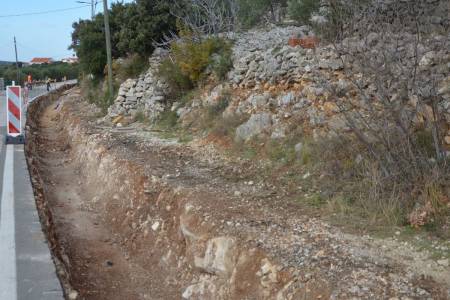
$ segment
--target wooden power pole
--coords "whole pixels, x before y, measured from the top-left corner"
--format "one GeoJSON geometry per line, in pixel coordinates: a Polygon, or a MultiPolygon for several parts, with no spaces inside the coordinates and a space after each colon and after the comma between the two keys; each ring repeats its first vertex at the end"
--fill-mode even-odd
{"type": "Polygon", "coordinates": [[[18,85],[21,85],[20,78],[20,70],[18,60],[17,46],[16,42],[16,38],[14,35],[14,40],[15,56],[16,63],[17,75],[17,81],[18,85]]]}
{"type": "Polygon", "coordinates": [[[110,97],[113,97],[113,92],[114,94],[113,87],[112,61],[111,46],[110,28],[109,25],[109,14],[107,0],[103,0],[104,12],[105,33],[106,43],[107,58],[108,70],[108,81],[109,93],[110,97]]]}

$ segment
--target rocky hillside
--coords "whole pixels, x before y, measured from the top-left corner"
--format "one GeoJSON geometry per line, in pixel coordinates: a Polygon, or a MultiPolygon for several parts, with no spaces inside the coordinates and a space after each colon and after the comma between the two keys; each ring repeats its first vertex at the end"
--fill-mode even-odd
{"type": "MultiPolygon", "coordinates": [[[[189,117],[196,109],[215,105],[224,91],[231,92],[232,98],[223,115],[244,115],[248,121],[236,130],[236,139],[247,140],[259,135],[269,136],[273,139],[285,137],[290,122],[300,119],[311,131],[314,137],[325,136],[349,130],[344,114],[340,113],[339,100],[335,98],[355,99],[355,91],[359,88],[355,83],[360,73],[350,60],[343,62],[333,45],[321,45],[316,49],[305,49],[299,46],[293,47],[288,45],[289,38],[309,36],[313,34],[308,27],[274,27],[266,30],[254,30],[239,34],[230,35],[234,42],[233,53],[233,67],[226,82],[209,86],[207,90],[187,105],[183,105],[166,98],[168,86],[157,75],[158,62],[166,51],[156,51],[151,60],[151,68],[137,79],[130,79],[121,85],[118,96],[114,104],[109,110],[109,117],[114,118],[120,115],[133,117],[138,111],[143,111],[152,122],[156,121],[160,113],[166,109],[176,110],[181,122],[189,117]]],[[[445,133],[445,142],[450,146],[450,81],[450,40],[448,36],[440,35],[433,35],[417,47],[423,89],[416,92],[424,93],[427,86],[435,85],[443,100],[440,104],[439,110],[447,124],[442,127],[445,133]]],[[[348,38],[341,43],[342,49],[354,52],[361,52],[371,49],[381,55],[387,42],[380,34],[374,33],[361,40],[348,38]]],[[[419,117],[414,121],[419,123],[433,118],[430,114],[431,108],[426,105],[419,107],[412,99],[407,108],[418,111],[419,117]]],[[[415,34],[403,34],[391,42],[409,46],[415,39],[415,34]]],[[[377,87],[373,83],[367,82],[362,85],[368,95],[375,95],[377,87]]],[[[399,55],[410,56],[415,49],[403,46],[399,55]]],[[[394,93],[392,99],[397,97],[394,93]]]]}

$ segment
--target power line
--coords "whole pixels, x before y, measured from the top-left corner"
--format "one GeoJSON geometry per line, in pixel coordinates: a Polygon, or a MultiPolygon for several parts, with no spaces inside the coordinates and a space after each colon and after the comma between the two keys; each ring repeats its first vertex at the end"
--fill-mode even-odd
{"type": "Polygon", "coordinates": [[[17,17],[35,15],[39,15],[53,13],[66,11],[78,9],[83,8],[90,6],[91,5],[85,5],[81,6],[73,7],[69,8],[59,9],[45,11],[35,12],[26,13],[18,14],[4,15],[0,15],[0,18],[17,17]]]}

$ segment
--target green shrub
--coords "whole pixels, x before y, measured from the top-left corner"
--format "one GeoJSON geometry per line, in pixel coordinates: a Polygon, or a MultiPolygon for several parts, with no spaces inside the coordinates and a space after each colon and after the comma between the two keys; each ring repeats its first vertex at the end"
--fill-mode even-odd
{"type": "Polygon", "coordinates": [[[314,0],[288,0],[288,13],[291,18],[303,24],[310,24],[310,19],[313,13],[318,11],[320,7],[320,1],[314,0]]]}
{"type": "Polygon", "coordinates": [[[193,88],[203,79],[206,77],[207,69],[210,68],[216,75],[220,79],[224,79],[226,74],[232,66],[231,59],[231,46],[229,42],[220,38],[208,38],[204,40],[198,41],[192,37],[192,33],[183,29],[180,33],[182,37],[182,41],[176,42],[171,45],[171,57],[164,60],[159,67],[159,75],[168,82],[175,97],[179,97],[193,88]]]}
{"type": "Polygon", "coordinates": [[[273,0],[238,0],[238,19],[241,24],[244,28],[248,28],[253,26],[260,22],[262,18],[270,9],[273,0]]]}
{"type": "Polygon", "coordinates": [[[221,54],[214,57],[213,58],[211,63],[211,67],[213,71],[219,80],[225,80],[227,74],[232,67],[231,49],[227,44],[226,48],[223,49],[221,54]]]}
{"type": "Polygon", "coordinates": [[[416,133],[416,141],[417,145],[423,153],[429,157],[432,157],[435,153],[435,151],[433,143],[433,137],[431,132],[426,130],[421,130],[416,133]]]}
{"type": "Polygon", "coordinates": [[[163,128],[166,129],[172,129],[177,125],[178,117],[175,111],[170,111],[172,110],[168,109],[161,114],[158,121],[158,125],[163,128]]]}
{"type": "Polygon", "coordinates": [[[214,118],[222,113],[228,107],[230,100],[230,95],[228,92],[224,92],[220,97],[217,103],[214,105],[208,107],[208,112],[211,117],[214,118]]]}
{"type": "Polygon", "coordinates": [[[148,68],[149,64],[147,59],[139,55],[135,54],[125,59],[120,63],[113,63],[114,70],[118,78],[122,81],[126,80],[128,78],[135,78],[137,77],[148,68]]]}
{"type": "Polygon", "coordinates": [[[81,89],[83,93],[83,96],[89,103],[94,104],[101,109],[103,114],[106,114],[109,106],[113,103],[114,95],[111,95],[108,89],[104,87],[105,82],[95,79],[83,78],[81,81],[81,89]]]}
{"type": "Polygon", "coordinates": [[[278,142],[280,141],[271,141],[267,143],[266,144],[266,149],[265,149],[269,157],[272,161],[277,162],[284,164],[289,164],[293,163],[296,159],[296,155],[294,147],[293,147],[286,141],[278,142]]]}
{"type": "Polygon", "coordinates": [[[190,78],[183,73],[177,64],[173,62],[170,58],[166,58],[168,59],[163,60],[159,67],[158,76],[162,77],[169,84],[171,92],[177,97],[186,92],[192,89],[194,86],[190,78]]]}
{"type": "Polygon", "coordinates": [[[148,119],[145,116],[145,112],[144,114],[143,110],[138,110],[135,115],[134,118],[135,121],[138,122],[143,123],[148,119]]]}
{"type": "Polygon", "coordinates": [[[182,41],[171,44],[171,53],[176,64],[184,75],[188,77],[195,85],[204,77],[206,69],[210,66],[215,66],[220,78],[224,76],[231,66],[231,47],[228,42],[220,38],[209,38],[199,41],[193,38],[191,33],[187,32],[182,34],[183,38],[182,41]],[[220,58],[215,62],[213,58],[216,53],[220,58]]]}

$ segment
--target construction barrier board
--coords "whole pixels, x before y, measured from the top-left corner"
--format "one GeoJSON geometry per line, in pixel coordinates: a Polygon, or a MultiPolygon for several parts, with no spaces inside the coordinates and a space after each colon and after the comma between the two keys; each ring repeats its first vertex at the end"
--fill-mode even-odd
{"type": "Polygon", "coordinates": [[[21,86],[7,86],[6,93],[7,99],[6,103],[7,107],[7,132],[6,141],[12,143],[23,143],[22,126],[22,103],[21,86]]]}

